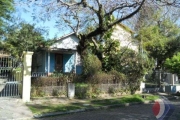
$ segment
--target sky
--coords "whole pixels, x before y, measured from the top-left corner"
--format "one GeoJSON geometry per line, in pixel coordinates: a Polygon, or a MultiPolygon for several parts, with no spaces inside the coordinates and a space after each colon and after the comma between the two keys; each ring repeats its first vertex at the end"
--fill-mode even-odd
{"type": "Polygon", "coordinates": [[[62,32],[60,33],[58,29],[55,25],[55,23],[56,21],[52,19],[49,21],[44,21],[46,22],[41,21],[37,21],[33,20],[32,13],[32,12],[31,8],[25,8],[28,9],[28,12],[25,12],[23,8],[24,7],[18,6],[16,6],[16,11],[14,16],[15,16],[21,19],[27,23],[34,24],[35,24],[35,27],[42,27],[40,28],[44,27],[48,29],[49,35],[45,35],[44,34],[45,38],[49,39],[47,38],[51,39],[55,37],[59,38],[60,37],[66,34],[68,34],[67,30],[66,32],[65,30],[63,34],[62,32]]]}

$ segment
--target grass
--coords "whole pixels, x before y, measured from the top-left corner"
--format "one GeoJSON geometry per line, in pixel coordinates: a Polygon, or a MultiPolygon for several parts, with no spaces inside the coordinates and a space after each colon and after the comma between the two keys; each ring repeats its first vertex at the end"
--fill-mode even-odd
{"type": "Polygon", "coordinates": [[[32,112],[36,114],[40,114],[52,112],[67,112],[65,111],[80,109],[85,108],[79,105],[72,105],[74,104],[67,105],[61,104],[57,105],[53,104],[43,105],[44,104],[35,105],[31,105],[29,104],[27,105],[32,112]]]}
{"type": "Polygon", "coordinates": [[[150,101],[158,99],[159,97],[155,95],[144,95],[147,97],[143,98],[142,99],[142,95],[131,95],[122,97],[118,98],[104,99],[85,100],[85,102],[77,102],[75,103],[71,102],[68,104],[63,104],[61,103],[55,104],[51,102],[47,103],[37,104],[27,104],[27,105],[31,111],[35,114],[40,114],[52,112],[65,112],[71,110],[81,109],[86,108],[90,108],[104,106],[111,105],[122,104],[136,102],[143,102],[147,100],[151,100],[150,101]]]}

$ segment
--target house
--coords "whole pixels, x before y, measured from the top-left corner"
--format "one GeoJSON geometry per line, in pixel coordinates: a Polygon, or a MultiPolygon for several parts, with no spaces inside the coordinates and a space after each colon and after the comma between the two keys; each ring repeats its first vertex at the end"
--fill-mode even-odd
{"type": "Polygon", "coordinates": [[[76,48],[79,42],[79,40],[75,34],[73,33],[72,33],[58,39],[51,45],[49,49],[43,49],[35,54],[33,57],[33,61],[32,72],[40,72],[45,73],[60,72],[67,73],[74,72],[78,74],[82,73],[81,66],[80,56],[77,52],[76,48]]]}
{"type": "MultiPolygon", "coordinates": [[[[81,74],[82,72],[82,68],[80,56],[77,51],[77,46],[79,42],[79,40],[75,34],[76,33],[72,33],[58,39],[51,45],[49,49],[43,49],[33,55],[33,63],[32,72],[52,73],[53,72],[57,71],[58,72],[68,73],[73,72],[77,74],[81,74]]],[[[113,38],[120,41],[120,46],[127,46],[132,49],[137,51],[138,49],[138,45],[133,43],[132,40],[132,36],[133,32],[132,31],[127,29],[128,28],[121,24],[120,24],[116,26],[115,27],[112,37],[113,38]]]]}

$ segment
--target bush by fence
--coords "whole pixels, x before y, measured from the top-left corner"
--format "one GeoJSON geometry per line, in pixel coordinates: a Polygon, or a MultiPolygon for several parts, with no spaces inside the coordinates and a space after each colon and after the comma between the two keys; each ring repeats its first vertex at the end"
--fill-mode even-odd
{"type": "Polygon", "coordinates": [[[128,87],[121,86],[123,85],[121,84],[86,84],[84,85],[76,85],[75,90],[75,96],[78,98],[94,98],[98,97],[103,94],[108,94],[113,95],[117,94],[121,95],[125,93],[126,94],[128,94],[129,90],[128,91],[128,87]]]}

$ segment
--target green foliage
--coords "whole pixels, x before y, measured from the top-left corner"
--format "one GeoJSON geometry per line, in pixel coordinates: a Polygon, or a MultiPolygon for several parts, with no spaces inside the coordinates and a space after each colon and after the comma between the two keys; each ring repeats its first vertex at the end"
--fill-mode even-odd
{"type": "Polygon", "coordinates": [[[52,96],[59,96],[60,95],[60,91],[57,89],[53,89],[52,94],[52,96]]]}
{"type": "Polygon", "coordinates": [[[132,50],[125,47],[121,49],[121,53],[120,53],[115,57],[117,57],[116,62],[116,66],[115,68],[116,70],[121,72],[125,74],[126,75],[130,76],[134,74],[138,73],[137,75],[139,76],[143,76],[151,69],[153,65],[153,61],[150,59],[148,57],[146,53],[138,53],[132,50]]]}
{"type": "Polygon", "coordinates": [[[112,71],[107,73],[103,72],[98,72],[92,75],[93,76],[89,76],[84,80],[87,82],[91,84],[108,84],[108,83],[110,84],[123,83],[126,79],[125,75],[114,70],[112,71]]]}
{"type": "Polygon", "coordinates": [[[103,54],[102,52],[103,57],[102,59],[103,71],[108,71],[113,70],[114,65],[115,67],[115,63],[114,61],[116,57],[116,55],[117,55],[119,51],[120,45],[119,41],[111,39],[106,39],[103,49],[103,54]]]}
{"type": "Polygon", "coordinates": [[[57,86],[66,85],[67,81],[67,77],[65,76],[61,76],[63,77],[40,77],[33,79],[32,78],[32,82],[31,80],[33,86],[39,87],[52,86],[57,86]]]}
{"type": "Polygon", "coordinates": [[[164,65],[165,68],[172,73],[177,74],[178,74],[179,77],[180,75],[180,52],[178,53],[171,58],[167,58],[164,65]]]}
{"type": "Polygon", "coordinates": [[[84,56],[83,63],[83,75],[86,76],[91,76],[100,71],[101,71],[102,67],[101,62],[97,57],[96,55],[90,54],[86,54],[88,55],[84,56]]]}
{"type": "Polygon", "coordinates": [[[113,31],[113,29],[111,29],[104,34],[102,40],[103,38],[103,44],[101,43],[99,48],[100,50],[98,51],[101,51],[102,59],[103,71],[109,71],[113,70],[113,68],[115,65],[114,60],[116,56],[120,50],[120,45],[119,41],[111,38],[113,31]]]}
{"type": "Polygon", "coordinates": [[[88,84],[77,84],[75,90],[76,90],[75,95],[76,97],[80,99],[91,98],[97,98],[98,96],[101,92],[98,88],[98,85],[88,84]]]}
{"type": "Polygon", "coordinates": [[[122,48],[120,53],[116,56],[116,63],[115,70],[124,74],[125,74],[126,77],[125,84],[130,87],[129,88],[128,90],[130,90],[133,95],[135,91],[139,89],[140,82],[144,76],[146,74],[152,69],[153,65],[153,61],[150,59],[148,57],[145,52],[143,53],[138,53],[132,50],[125,47],[123,48],[122,48]]]}
{"type": "Polygon", "coordinates": [[[169,19],[165,19],[165,20],[157,23],[159,24],[154,24],[150,26],[146,27],[140,29],[139,34],[137,37],[137,39],[143,43],[143,48],[148,52],[149,56],[153,58],[154,60],[157,59],[157,68],[161,68],[163,64],[166,59],[173,56],[176,52],[180,50],[179,47],[180,44],[179,37],[180,30],[178,26],[169,19]]]}
{"type": "Polygon", "coordinates": [[[14,57],[21,58],[23,51],[36,51],[39,47],[44,45],[45,42],[43,36],[42,38],[41,32],[36,29],[35,29],[34,25],[27,24],[23,23],[22,22],[19,26],[13,27],[9,29],[8,33],[5,38],[1,47],[2,48],[6,51],[12,54],[14,57]]]}
{"type": "Polygon", "coordinates": [[[45,93],[42,89],[42,88],[34,86],[32,86],[31,91],[31,97],[44,97],[45,95],[45,93]]]}
{"type": "Polygon", "coordinates": [[[6,21],[7,22],[6,20],[10,20],[11,17],[11,13],[14,11],[13,0],[0,0],[0,35],[3,35],[5,31],[5,26],[7,25],[6,21]]]}
{"type": "Polygon", "coordinates": [[[116,93],[116,89],[113,87],[109,87],[108,92],[110,94],[115,94],[116,93]]]}
{"type": "MultiPolygon", "coordinates": [[[[113,60],[116,55],[119,51],[120,47],[120,45],[119,41],[111,38],[112,34],[114,30],[114,28],[112,28],[110,29],[104,33],[95,37],[91,38],[93,39],[88,40],[87,48],[91,50],[90,51],[94,54],[97,55],[97,56],[102,63],[102,70],[107,72],[113,69],[114,64],[113,60]]],[[[110,18],[105,18],[106,24],[104,25],[105,27],[107,23],[109,24],[110,22],[115,21],[115,19],[112,15],[110,18]]],[[[126,28],[128,27],[126,27],[122,25],[122,27],[128,31],[130,31],[126,28]]],[[[89,27],[90,31],[91,31],[93,27],[89,27]]]]}
{"type": "Polygon", "coordinates": [[[115,70],[110,70],[112,71],[108,72],[108,74],[113,76],[113,78],[112,82],[115,83],[124,83],[126,80],[127,79],[125,74],[122,73],[115,70]]]}

